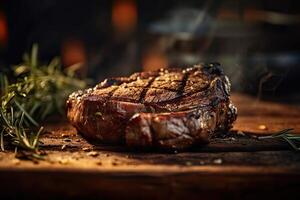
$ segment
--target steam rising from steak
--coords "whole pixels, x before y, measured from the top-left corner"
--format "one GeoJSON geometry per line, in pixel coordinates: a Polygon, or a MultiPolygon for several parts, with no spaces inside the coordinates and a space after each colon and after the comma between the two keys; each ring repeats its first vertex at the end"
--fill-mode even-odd
{"type": "Polygon", "coordinates": [[[85,137],[105,143],[111,143],[116,144],[125,143],[130,146],[153,147],[157,147],[169,149],[180,149],[190,147],[194,145],[204,144],[209,142],[209,138],[215,133],[221,131],[226,131],[231,128],[236,118],[236,109],[231,103],[229,98],[230,86],[229,80],[223,73],[218,63],[196,65],[190,68],[184,69],[173,68],[169,69],[162,69],[158,71],[142,72],[136,73],[128,77],[109,78],[105,80],[93,88],[71,94],[67,102],[67,112],[68,118],[72,125],[85,137]]]}

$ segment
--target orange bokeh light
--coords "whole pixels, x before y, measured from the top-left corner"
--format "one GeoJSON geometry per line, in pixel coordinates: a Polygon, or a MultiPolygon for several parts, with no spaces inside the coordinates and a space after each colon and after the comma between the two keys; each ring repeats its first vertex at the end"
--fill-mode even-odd
{"type": "Polygon", "coordinates": [[[73,39],[71,40],[67,40],[63,42],[62,47],[62,61],[64,66],[69,66],[78,63],[82,63],[86,62],[86,54],[84,45],[82,41],[73,39]]]}
{"type": "Polygon", "coordinates": [[[5,14],[2,12],[0,12],[0,42],[2,46],[5,46],[7,42],[8,36],[7,23],[5,14]]]}
{"type": "Polygon", "coordinates": [[[116,0],[113,5],[112,12],[112,21],[114,29],[121,32],[127,32],[132,30],[135,28],[137,21],[137,8],[135,0],[116,0]]]}

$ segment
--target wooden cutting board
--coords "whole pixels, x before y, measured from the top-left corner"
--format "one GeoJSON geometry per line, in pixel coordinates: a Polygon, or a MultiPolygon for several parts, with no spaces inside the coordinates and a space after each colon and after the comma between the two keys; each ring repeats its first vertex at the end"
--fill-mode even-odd
{"type": "Polygon", "coordinates": [[[192,199],[207,198],[229,198],[240,199],[267,198],[280,199],[292,197],[300,197],[300,154],[291,150],[287,144],[278,140],[258,140],[255,135],[265,134],[287,128],[294,128],[296,133],[300,133],[300,108],[282,104],[262,101],[258,101],[254,98],[236,93],[232,98],[238,109],[239,116],[232,132],[223,138],[215,138],[209,145],[193,149],[187,152],[167,152],[152,151],[138,152],[122,147],[99,145],[91,144],[76,134],[75,129],[65,122],[46,124],[47,133],[43,135],[41,148],[47,153],[45,160],[30,160],[16,159],[12,150],[0,153],[0,189],[1,199],[11,198],[16,199],[27,197],[39,199],[67,198],[105,199],[110,198],[121,199],[177,199],[188,198],[192,199]]]}

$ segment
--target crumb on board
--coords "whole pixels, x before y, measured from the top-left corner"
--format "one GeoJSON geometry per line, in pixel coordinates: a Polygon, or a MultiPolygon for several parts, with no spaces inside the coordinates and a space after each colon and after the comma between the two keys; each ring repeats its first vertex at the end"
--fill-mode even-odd
{"type": "Polygon", "coordinates": [[[245,136],[245,133],[244,132],[239,130],[238,132],[237,130],[237,135],[244,136],[245,136]]]}
{"type": "Polygon", "coordinates": [[[188,161],[184,163],[186,164],[184,165],[188,166],[192,166],[194,164],[190,161],[188,161]]]}
{"type": "Polygon", "coordinates": [[[18,165],[22,162],[20,160],[15,158],[15,159],[12,160],[12,162],[14,165],[18,165]]]}
{"type": "Polygon", "coordinates": [[[83,147],[82,150],[87,152],[91,150],[89,147],[83,147]]]}
{"type": "Polygon", "coordinates": [[[99,153],[95,151],[90,151],[92,152],[89,152],[86,154],[87,156],[96,157],[100,154],[99,153]]]}
{"type": "Polygon", "coordinates": [[[60,158],[58,161],[59,163],[64,165],[69,164],[69,159],[64,158],[60,158]]]}
{"type": "Polygon", "coordinates": [[[63,146],[62,144],[61,150],[62,150],[66,149],[67,145],[65,143],[63,146]]]}
{"type": "Polygon", "coordinates": [[[223,162],[224,161],[220,158],[213,160],[213,163],[216,164],[222,164],[223,162]]]}
{"type": "Polygon", "coordinates": [[[258,129],[263,130],[268,130],[268,127],[266,125],[262,124],[258,126],[258,129]]]}
{"type": "Polygon", "coordinates": [[[97,165],[101,166],[103,164],[101,163],[103,162],[100,161],[96,162],[96,164],[97,165]]]}
{"type": "Polygon", "coordinates": [[[111,164],[114,166],[117,166],[119,164],[115,161],[114,160],[111,164]]]}

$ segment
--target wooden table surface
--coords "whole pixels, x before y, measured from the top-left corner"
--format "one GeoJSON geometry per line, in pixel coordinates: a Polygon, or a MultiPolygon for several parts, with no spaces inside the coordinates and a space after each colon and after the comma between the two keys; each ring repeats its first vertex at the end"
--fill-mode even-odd
{"type": "Polygon", "coordinates": [[[211,199],[228,198],[240,199],[267,198],[279,199],[300,197],[300,153],[294,151],[284,142],[277,140],[258,140],[254,135],[266,134],[288,128],[294,128],[294,133],[300,133],[300,107],[271,102],[257,101],[255,98],[239,94],[235,94],[231,97],[238,108],[238,119],[234,126],[232,133],[223,138],[215,138],[209,145],[193,149],[187,152],[138,152],[122,147],[99,145],[90,144],[76,134],[75,130],[65,122],[59,122],[46,125],[47,133],[43,135],[41,149],[47,153],[44,160],[31,160],[17,159],[12,150],[0,153],[0,193],[1,199],[16,199],[25,198],[48,199],[59,198],[66,199],[70,198],[99,199],[128,199],[177,199],[188,198],[192,199],[207,198],[211,199]],[[263,130],[260,125],[267,127],[263,130]]]}

